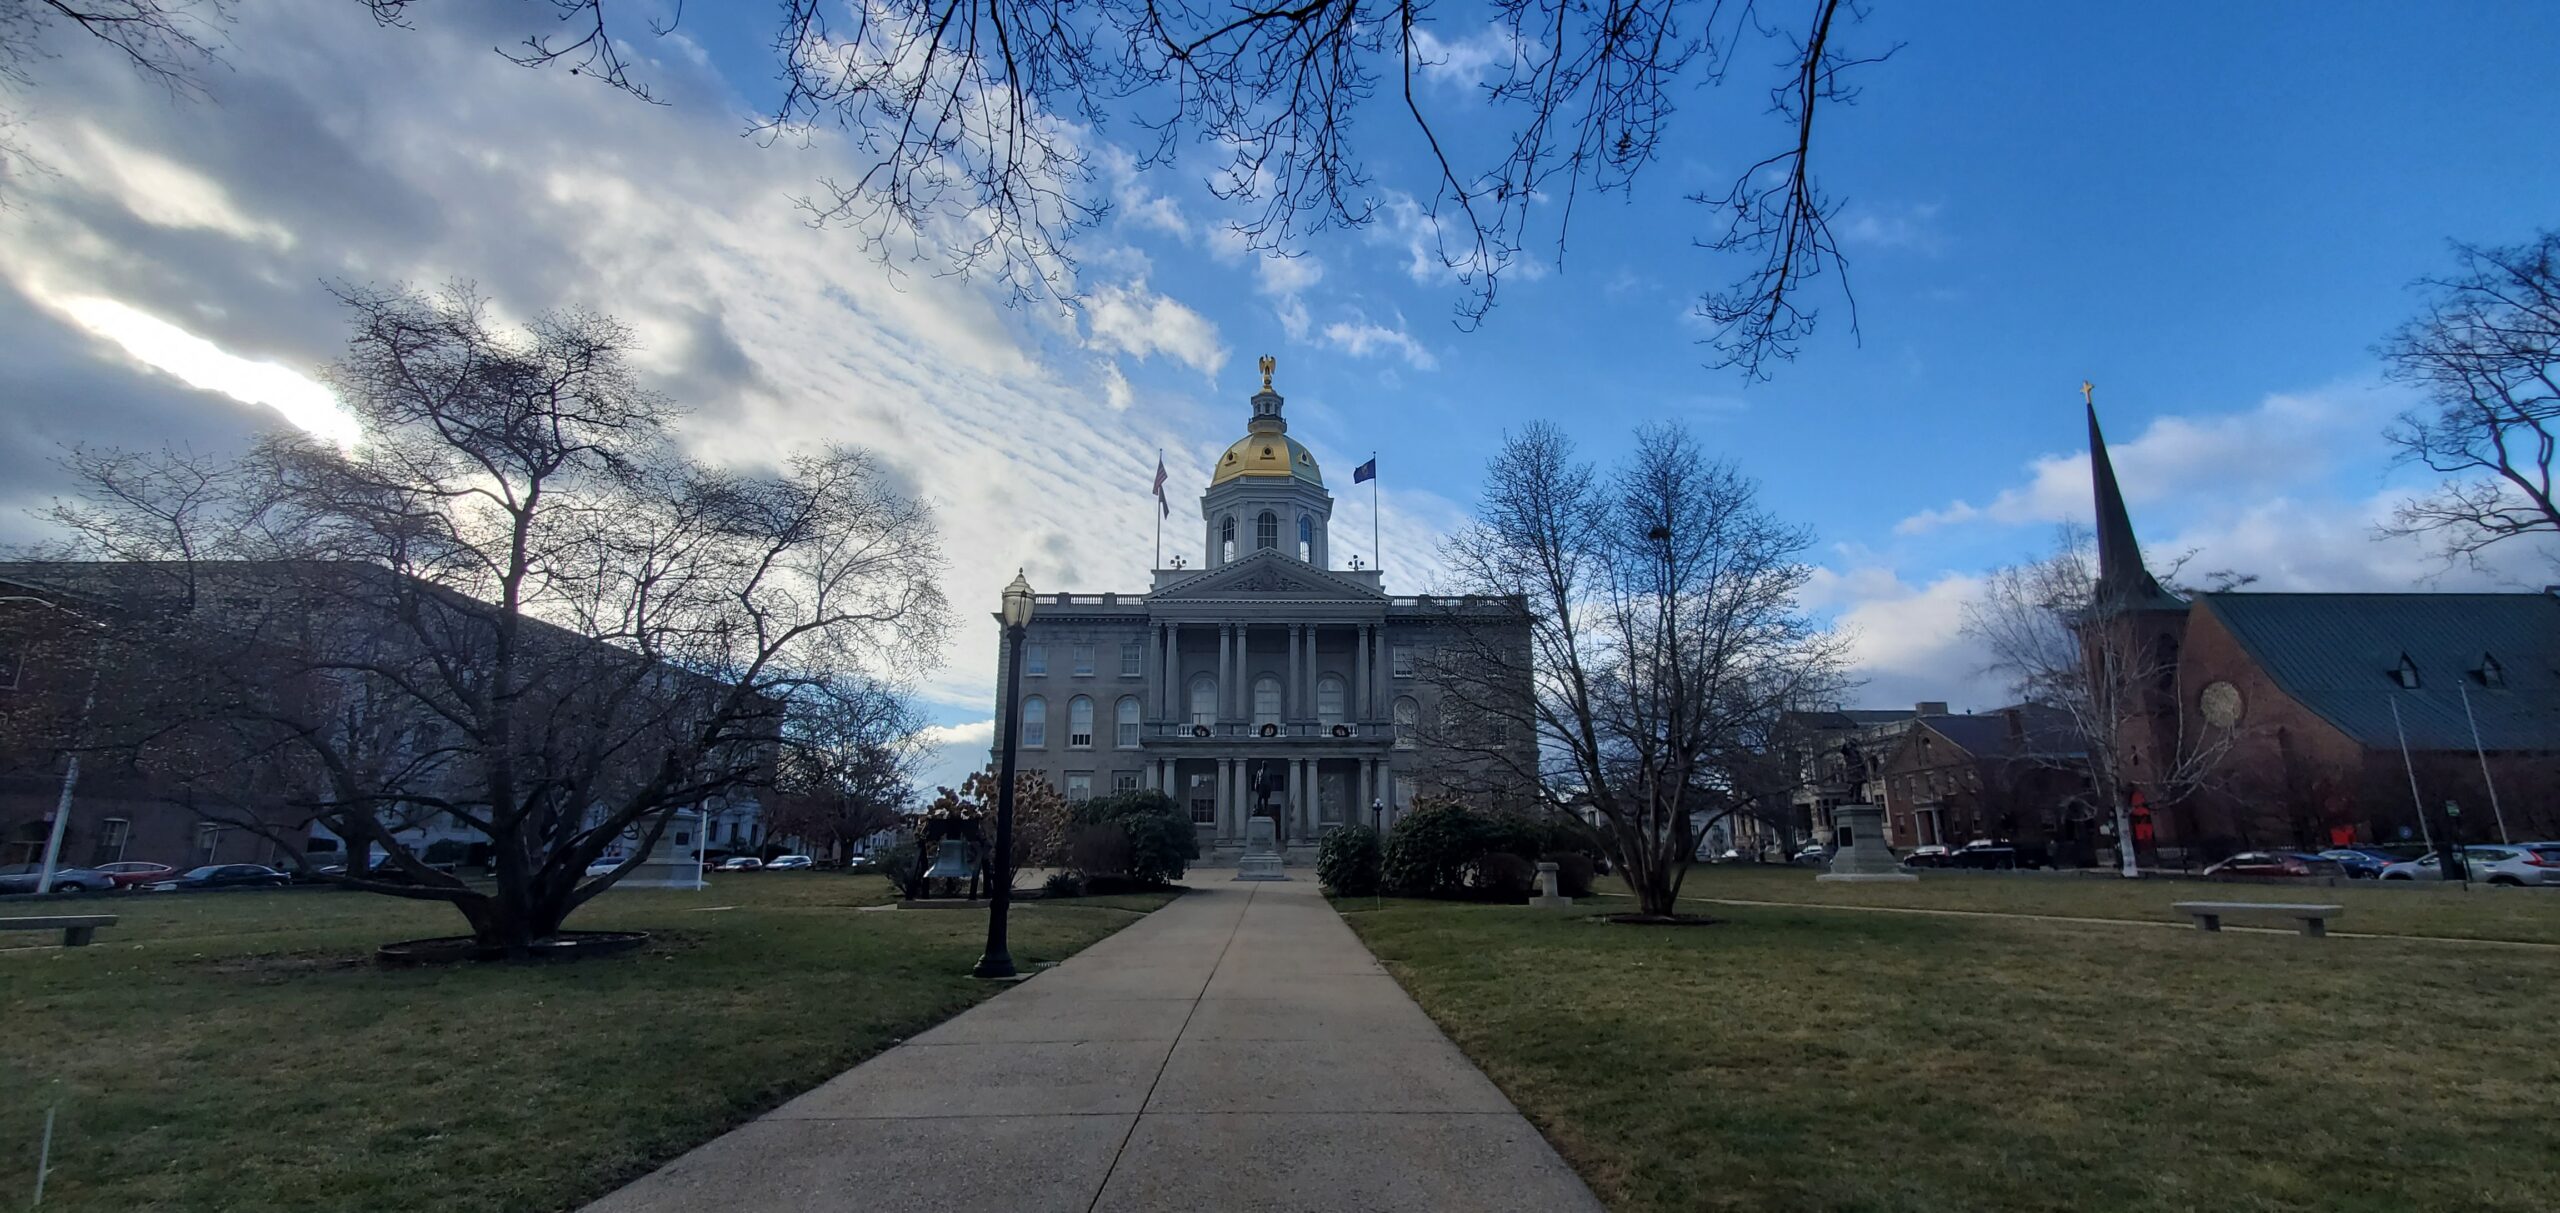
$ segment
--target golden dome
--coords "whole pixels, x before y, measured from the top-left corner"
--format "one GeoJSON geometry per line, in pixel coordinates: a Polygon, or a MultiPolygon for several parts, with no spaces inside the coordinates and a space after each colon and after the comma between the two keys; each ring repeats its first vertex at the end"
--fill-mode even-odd
{"type": "Polygon", "coordinates": [[[1280,433],[1252,432],[1232,444],[1218,460],[1211,482],[1212,486],[1241,478],[1279,478],[1292,477],[1321,488],[1323,483],[1317,462],[1302,444],[1280,433]]]}

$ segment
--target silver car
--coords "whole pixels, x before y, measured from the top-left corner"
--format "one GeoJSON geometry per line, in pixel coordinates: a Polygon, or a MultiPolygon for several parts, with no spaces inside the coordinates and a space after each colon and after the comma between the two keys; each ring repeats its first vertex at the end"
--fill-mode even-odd
{"type": "MultiPolygon", "coordinates": [[[[2540,842],[2521,844],[2474,844],[2463,848],[2464,864],[2472,880],[2503,887],[2560,887],[2560,843],[2540,842]]],[[[2381,880],[2443,880],[2437,853],[2432,852],[2420,859],[2385,865],[2380,874],[2381,880]]]]}

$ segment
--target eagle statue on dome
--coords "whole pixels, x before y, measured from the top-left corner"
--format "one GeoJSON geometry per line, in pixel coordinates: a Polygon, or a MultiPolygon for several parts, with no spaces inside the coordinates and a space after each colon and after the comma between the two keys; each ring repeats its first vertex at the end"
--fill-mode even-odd
{"type": "Polygon", "coordinates": [[[1262,391],[1267,392],[1273,391],[1273,375],[1276,365],[1276,360],[1273,356],[1267,354],[1260,356],[1258,363],[1262,381],[1262,391]]]}

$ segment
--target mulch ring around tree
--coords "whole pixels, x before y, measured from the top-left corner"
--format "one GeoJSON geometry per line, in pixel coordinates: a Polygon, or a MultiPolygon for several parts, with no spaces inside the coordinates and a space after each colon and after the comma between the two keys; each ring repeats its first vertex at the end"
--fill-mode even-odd
{"type": "MultiPolygon", "coordinates": [[[[505,948],[483,944],[469,935],[412,940],[385,945],[377,950],[376,959],[386,965],[420,965],[509,959],[505,948]]],[[[575,960],[626,953],[646,945],[652,937],[648,932],[616,931],[563,931],[533,943],[528,959],[539,961],[575,960]]]]}
{"type": "Polygon", "coordinates": [[[1680,927],[1696,927],[1722,924],[1725,920],[1705,915],[1677,914],[1665,916],[1630,912],[1597,916],[1594,921],[1622,925],[1680,927]]]}

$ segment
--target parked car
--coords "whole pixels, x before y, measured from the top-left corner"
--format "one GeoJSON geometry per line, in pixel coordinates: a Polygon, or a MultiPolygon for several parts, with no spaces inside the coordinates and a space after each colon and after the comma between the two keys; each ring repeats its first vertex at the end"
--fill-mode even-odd
{"type": "MultiPolygon", "coordinates": [[[[53,893],[73,893],[111,890],[116,887],[112,875],[94,869],[57,865],[51,889],[53,893]]],[[[42,869],[42,864],[21,864],[0,868],[0,894],[23,894],[36,892],[42,869]]]]}
{"type": "Polygon", "coordinates": [[[815,862],[811,857],[804,855],[782,855],[763,865],[765,870],[806,870],[815,867],[815,862]]]}
{"type": "Polygon", "coordinates": [[[1797,852],[1793,861],[1800,864],[1827,864],[1829,857],[1829,850],[1817,842],[1806,846],[1797,852]]]}
{"type": "Polygon", "coordinates": [[[1947,867],[1952,850],[1944,845],[1927,844],[1915,847],[1901,860],[1904,865],[1915,867],[1947,867]]]}
{"type": "Polygon", "coordinates": [[[2560,886],[2560,843],[2540,843],[2485,845],[2465,848],[2472,878],[2495,886],[2510,887],[2560,886]]]}
{"type": "Polygon", "coordinates": [[[764,865],[755,857],[742,855],[729,857],[719,865],[717,870],[742,872],[760,870],[764,865]]]}
{"type": "Polygon", "coordinates": [[[609,855],[600,858],[586,868],[584,874],[585,878],[591,879],[605,876],[621,865],[627,857],[609,855]]]}
{"type": "Polygon", "coordinates": [[[2337,862],[2348,877],[2360,879],[2377,878],[2386,866],[2398,861],[2398,857],[2384,852],[2355,848],[2334,848],[2317,853],[2320,857],[2337,862]]]}
{"type": "Polygon", "coordinates": [[[145,886],[148,890],[157,892],[200,891],[230,888],[281,887],[291,884],[291,878],[285,873],[262,865],[250,864],[202,865],[174,878],[145,886]]]}
{"type": "Polygon", "coordinates": [[[2048,858],[2040,845],[2020,846],[2008,840],[1976,839],[1951,852],[1946,858],[1944,866],[1971,869],[2001,869],[2038,868],[2050,866],[2048,858]]]}
{"type": "Polygon", "coordinates": [[[118,861],[96,866],[93,870],[108,875],[119,889],[149,884],[175,875],[177,870],[169,865],[143,861],[118,861]]]}
{"type": "Polygon", "coordinates": [[[2308,852],[2282,851],[2243,851],[2207,867],[2202,874],[2207,877],[2309,878],[2318,877],[2336,878],[2347,874],[2339,861],[2308,852]]]}

